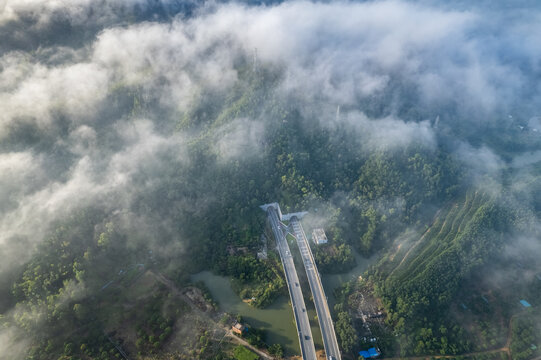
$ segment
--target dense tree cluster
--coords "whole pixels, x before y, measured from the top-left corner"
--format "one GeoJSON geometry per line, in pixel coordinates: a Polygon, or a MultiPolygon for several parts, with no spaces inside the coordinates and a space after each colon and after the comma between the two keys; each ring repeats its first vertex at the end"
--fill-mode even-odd
{"type": "Polygon", "coordinates": [[[421,148],[410,147],[402,150],[390,153],[386,152],[376,152],[370,155],[360,169],[360,174],[354,183],[350,206],[347,210],[347,223],[351,226],[346,234],[350,234],[348,240],[364,254],[369,254],[382,247],[403,230],[405,225],[414,224],[431,212],[429,205],[447,200],[456,193],[458,172],[450,157],[441,153],[421,148]]]}
{"type": "Polygon", "coordinates": [[[319,271],[325,273],[339,273],[344,272],[354,267],[356,263],[352,248],[347,244],[342,243],[341,245],[329,244],[319,245],[315,247],[314,255],[319,271]]]}
{"type": "MultiPolygon", "coordinates": [[[[260,237],[265,229],[265,215],[257,207],[272,200],[284,205],[284,211],[310,209],[316,203],[327,202],[335,208],[337,214],[328,232],[335,243],[315,253],[322,269],[346,269],[354,265],[352,247],[367,255],[385,246],[394,235],[424,216],[423,205],[441,203],[455,192],[459,176],[455,165],[443,148],[431,148],[418,144],[395,150],[366,151],[347,128],[340,126],[330,128],[306,119],[294,104],[281,98],[275,87],[282,75],[279,69],[263,68],[255,75],[242,63],[239,67],[239,79],[229,95],[210,93],[196,98],[175,126],[184,131],[190,130],[192,137],[182,160],[170,154],[170,166],[161,170],[160,181],[152,181],[146,191],[135,194],[129,208],[115,213],[110,210],[89,210],[69,223],[52,230],[49,240],[43,243],[39,252],[27,265],[13,289],[14,299],[24,311],[17,318],[18,326],[31,334],[37,323],[46,323],[57,332],[68,334],[82,322],[89,327],[99,296],[106,289],[119,302],[123,297],[117,286],[107,287],[112,275],[137,263],[152,264],[170,273],[179,284],[187,282],[189,274],[205,269],[232,276],[235,288],[241,297],[251,299],[254,306],[266,306],[285,289],[280,262],[271,247],[268,260],[257,260],[254,254],[262,247],[260,237]],[[261,139],[254,154],[231,158],[223,156],[215,146],[218,134],[214,131],[241,118],[257,119],[260,115],[269,120],[264,123],[265,137],[261,139]],[[144,219],[145,232],[130,231],[129,218],[144,219]],[[59,300],[67,296],[81,300],[66,303],[59,300]],[[230,248],[245,249],[230,256],[230,248]]],[[[131,97],[130,112],[144,113],[152,107],[137,90],[121,85],[112,94],[112,113],[121,113],[131,97]]],[[[159,329],[141,329],[140,350],[145,353],[156,347],[170,326],[168,320],[163,330],[161,318],[155,320],[159,329]]],[[[47,346],[48,337],[38,341],[40,349],[50,349],[51,353],[62,351],[66,336],[56,336],[53,345],[47,346]]],[[[348,323],[342,314],[344,339],[350,338],[348,323]]],[[[121,275],[123,279],[138,275],[134,269],[121,275]]],[[[147,184],[148,178],[143,174],[134,181],[147,184]]]]}
{"type": "Polygon", "coordinates": [[[539,355],[541,351],[538,346],[541,342],[541,330],[538,323],[535,319],[535,317],[529,316],[521,316],[514,320],[512,331],[512,340],[510,349],[513,360],[524,360],[532,358],[539,355]]]}
{"type": "Polygon", "coordinates": [[[103,213],[91,209],[75,214],[68,220],[58,225],[48,238],[40,247],[39,256],[34,257],[13,287],[13,295],[17,305],[17,314],[13,319],[16,326],[23,330],[26,336],[36,339],[30,351],[31,357],[37,359],[46,359],[56,354],[64,354],[66,359],[76,358],[82,355],[97,359],[107,359],[120,356],[108,338],[104,330],[105,312],[99,306],[104,297],[120,300],[121,296],[116,290],[108,292],[105,285],[110,281],[124,282],[130,280],[122,276],[111,276],[111,269],[127,268],[145,258],[145,251],[132,249],[127,253],[125,238],[115,231],[112,221],[103,221],[103,213]],[[117,256],[118,252],[127,254],[120,262],[117,256]]]}
{"type": "Polygon", "coordinates": [[[354,329],[350,315],[346,311],[338,312],[337,317],[335,328],[336,333],[340,341],[340,347],[343,351],[347,353],[351,353],[358,342],[358,340],[355,329],[354,329]]]}
{"type": "Polygon", "coordinates": [[[285,289],[285,281],[281,269],[281,265],[276,257],[272,256],[267,260],[258,260],[252,255],[243,255],[239,256],[230,256],[227,261],[227,268],[224,273],[233,277],[233,289],[237,291],[240,297],[244,299],[251,299],[250,304],[257,307],[263,307],[270,304],[278,295],[284,293],[285,289]]]}
{"type": "Polygon", "coordinates": [[[152,295],[151,301],[146,301],[142,307],[143,311],[135,313],[137,337],[135,344],[139,354],[151,354],[157,351],[172,333],[172,328],[174,325],[174,317],[178,314],[179,308],[172,303],[165,309],[164,292],[157,292],[152,295]]]}
{"type": "Polygon", "coordinates": [[[454,354],[471,350],[473,345],[469,341],[463,328],[449,319],[448,312],[449,306],[463,281],[493,255],[503,242],[503,235],[513,217],[496,205],[492,199],[478,193],[469,193],[461,203],[448,206],[446,214],[439,217],[417,246],[406,262],[392,266],[388,263],[384,263],[374,269],[373,276],[376,280],[376,291],[382,298],[389,315],[388,321],[400,337],[402,353],[424,354],[431,353],[454,354]],[[384,270],[393,268],[391,274],[384,270]]]}

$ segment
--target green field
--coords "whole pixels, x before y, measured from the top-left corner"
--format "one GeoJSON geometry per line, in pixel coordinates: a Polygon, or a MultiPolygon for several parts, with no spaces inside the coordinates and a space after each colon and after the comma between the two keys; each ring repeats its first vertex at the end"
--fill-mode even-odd
{"type": "Polygon", "coordinates": [[[259,359],[259,356],[258,356],[246,348],[242,346],[237,346],[234,350],[234,356],[236,360],[255,360],[259,359]]]}

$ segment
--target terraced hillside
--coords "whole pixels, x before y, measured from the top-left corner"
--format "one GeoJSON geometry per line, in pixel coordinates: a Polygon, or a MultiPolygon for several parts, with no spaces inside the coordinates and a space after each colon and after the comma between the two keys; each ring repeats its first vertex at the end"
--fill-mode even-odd
{"type": "Polygon", "coordinates": [[[432,224],[419,239],[412,236],[379,264],[374,272],[377,292],[382,299],[389,314],[389,319],[397,334],[402,335],[401,342],[404,352],[417,354],[434,352],[455,353],[470,350],[471,345],[466,341],[457,341],[465,336],[459,327],[454,326],[448,316],[449,305],[463,281],[477,267],[483,264],[501,246],[509,219],[488,195],[478,192],[470,192],[459,202],[451,204],[437,214],[432,224]],[[448,348],[448,343],[462,344],[448,348]]]}
{"type": "Polygon", "coordinates": [[[468,223],[475,215],[482,205],[486,206],[482,210],[486,209],[487,196],[476,192],[467,195],[461,203],[455,203],[441,215],[437,217],[435,221],[427,231],[405,254],[391,274],[399,281],[403,281],[407,280],[414,274],[418,277],[427,266],[430,263],[434,262],[434,255],[444,252],[456,242],[458,237],[465,228],[468,223]]]}

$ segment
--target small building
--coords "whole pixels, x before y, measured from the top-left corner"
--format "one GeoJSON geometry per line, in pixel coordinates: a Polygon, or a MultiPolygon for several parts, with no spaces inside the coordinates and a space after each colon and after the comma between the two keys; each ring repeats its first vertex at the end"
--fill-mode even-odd
{"type": "Polygon", "coordinates": [[[369,359],[378,357],[381,353],[380,352],[377,348],[373,347],[366,350],[360,351],[359,354],[361,356],[365,359],[369,359]]]}
{"type": "Polygon", "coordinates": [[[315,244],[319,245],[320,244],[324,244],[328,242],[328,240],[324,231],[322,228],[316,228],[318,229],[314,229],[312,233],[312,240],[315,244]]]}
{"type": "Polygon", "coordinates": [[[246,327],[243,325],[239,323],[238,323],[233,326],[232,327],[232,331],[237,334],[241,335],[246,331],[246,327]]]}

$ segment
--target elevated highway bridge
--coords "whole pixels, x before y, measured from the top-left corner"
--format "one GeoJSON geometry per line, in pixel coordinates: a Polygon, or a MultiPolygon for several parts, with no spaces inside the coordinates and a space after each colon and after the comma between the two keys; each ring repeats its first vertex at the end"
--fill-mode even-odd
{"type": "Polygon", "coordinates": [[[303,360],[316,360],[316,354],[308,316],[306,310],[305,304],[294,263],[285,234],[290,232],[296,239],[302,258],[315,306],[321,331],[327,360],[341,360],[341,355],[339,349],[329,308],[316,264],[307,239],[299,219],[307,213],[298,213],[283,215],[277,202],[261,206],[267,213],[268,219],[275,238],[282,263],[290,296],[298,334],[301,353],[303,360]],[[288,228],[280,221],[287,218],[290,222],[288,228]]]}
{"type": "Polygon", "coordinates": [[[270,206],[266,209],[269,222],[275,238],[282,263],[289,292],[295,320],[299,341],[302,358],[308,360],[316,360],[316,353],[310,326],[308,315],[298,277],[293,260],[282,224],[279,219],[279,210],[272,206],[270,206]]]}

